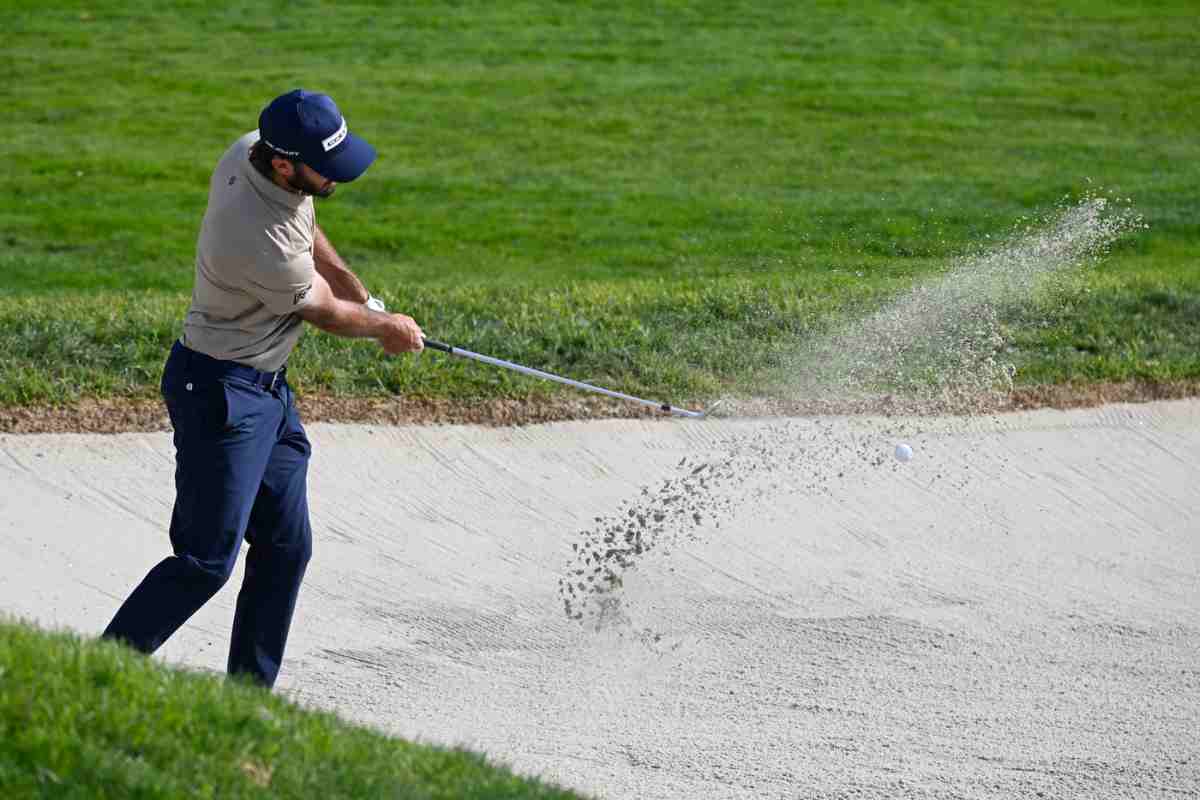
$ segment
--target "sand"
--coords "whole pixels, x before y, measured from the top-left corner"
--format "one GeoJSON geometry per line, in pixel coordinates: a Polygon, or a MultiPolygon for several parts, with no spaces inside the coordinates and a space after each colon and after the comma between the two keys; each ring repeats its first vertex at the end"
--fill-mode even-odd
{"type": "MultiPolygon", "coordinates": [[[[278,689],[300,701],[409,738],[478,748],[511,767],[605,798],[915,797],[1182,797],[1200,794],[1200,475],[1200,401],[1189,400],[1069,411],[1038,411],[973,419],[611,420],[510,428],[311,425],[314,454],[310,483],[316,542],[278,689]],[[642,547],[604,562],[615,577],[578,599],[591,613],[570,618],[562,588],[622,513],[656,510],[683,484],[701,519],[682,514],[640,529],[642,547]],[[901,466],[890,455],[901,437],[915,448],[914,460],[901,466]]],[[[174,458],[167,433],[0,436],[0,611],[96,635],[132,586],[166,553],[174,458]]],[[[194,668],[222,670],[240,569],[229,585],[165,646],[158,657],[194,668]]]]}

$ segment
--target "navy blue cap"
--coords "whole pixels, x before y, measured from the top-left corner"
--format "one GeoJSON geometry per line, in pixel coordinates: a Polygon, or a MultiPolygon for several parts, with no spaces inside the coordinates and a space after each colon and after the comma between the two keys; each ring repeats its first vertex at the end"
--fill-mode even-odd
{"type": "Polygon", "coordinates": [[[353,181],[367,169],[377,156],[374,148],[364,140],[349,132],[345,120],[332,99],[328,95],[296,89],[273,100],[261,113],[259,119],[260,138],[276,151],[303,162],[327,179],[341,183],[353,181]]]}

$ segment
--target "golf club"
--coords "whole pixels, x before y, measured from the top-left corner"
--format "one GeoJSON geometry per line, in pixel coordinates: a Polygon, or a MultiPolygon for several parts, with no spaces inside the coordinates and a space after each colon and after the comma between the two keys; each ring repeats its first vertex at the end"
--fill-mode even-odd
{"type": "Polygon", "coordinates": [[[675,416],[697,419],[703,419],[721,402],[719,401],[703,411],[695,411],[677,408],[669,404],[637,397],[517,364],[456,347],[434,340],[424,339],[425,347],[455,356],[466,358],[531,376],[564,384],[580,389],[647,406],[675,416]]]}

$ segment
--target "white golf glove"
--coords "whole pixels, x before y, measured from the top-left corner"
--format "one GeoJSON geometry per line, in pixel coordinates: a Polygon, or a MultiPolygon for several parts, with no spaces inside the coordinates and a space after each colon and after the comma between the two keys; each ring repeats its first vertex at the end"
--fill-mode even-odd
{"type": "Polygon", "coordinates": [[[370,310],[383,313],[386,312],[386,307],[382,300],[372,295],[370,295],[368,299],[364,304],[370,310]]]}

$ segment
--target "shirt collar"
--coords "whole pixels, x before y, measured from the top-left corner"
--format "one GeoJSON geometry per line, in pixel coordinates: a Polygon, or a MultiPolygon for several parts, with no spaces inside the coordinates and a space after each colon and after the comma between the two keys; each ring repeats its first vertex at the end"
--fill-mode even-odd
{"type": "Polygon", "coordinates": [[[263,197],[271,201],[285,206],[290,209],[296,210],[311,198],[307,195],[286,190],[279,186],[270,179],[260,173],[249,160],[248,153],[249,147],[254,145],[254,141],[249,141],[247,149],[247,153],[241,160],[241,169],[244,175],[263,197]]]}

